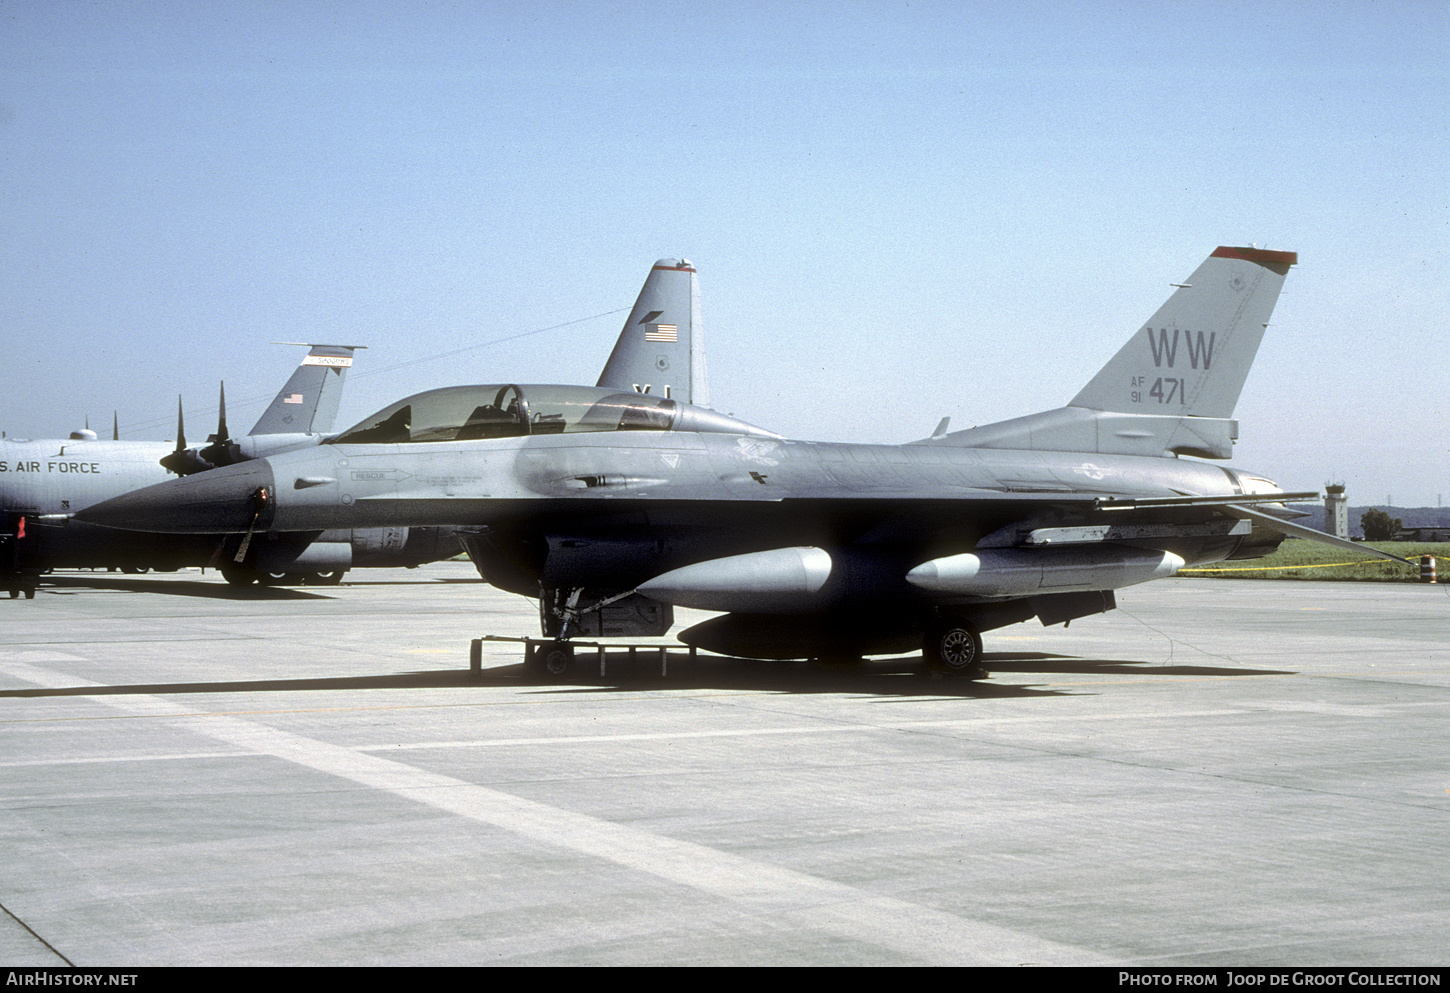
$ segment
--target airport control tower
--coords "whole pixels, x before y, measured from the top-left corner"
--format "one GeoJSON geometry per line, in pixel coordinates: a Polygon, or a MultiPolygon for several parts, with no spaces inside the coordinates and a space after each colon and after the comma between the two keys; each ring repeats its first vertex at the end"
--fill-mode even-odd
{"type": "Polygon", "coordinates": [[[1348,508],[1345,483],[1326,483],[1325,509],[1326,511],[1325,526],[1326,533],[1348,540],[1348,508]]]}

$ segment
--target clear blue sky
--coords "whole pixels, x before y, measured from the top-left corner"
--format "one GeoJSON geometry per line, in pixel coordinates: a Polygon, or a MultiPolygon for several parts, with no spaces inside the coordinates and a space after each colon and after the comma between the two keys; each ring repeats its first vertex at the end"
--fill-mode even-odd
{"type": "Polygon", "coordinates": [[[1450,312],[1450,2],[704,2],[241,3],[0,1],[0,335],[5,345],[0,427],[11,436],[62,436],[84,420],[108,430],[113,408],[127,437],[172,438],[175,395],[187,396],[192,439],[212,428],[217,380],[224,378],[242,431],[300,357],[274,339],[364,343],[338,426],[413,391],[462,382],[594,382],[625,316],[621,313],[500,344],[498,339],[629,306],[654,259],[684,255],[699,265],[715,406],[794,437],[892,442],[924,437],[945,414],[963,428],[1064,404],[1215,245],[1256,245],[1301,253],[1240,404],[1241,440],[1234,463],[1300,489],[1346,479],[1353,501],[1425,505],[1450,494],[1447,316],[1450,312]]]}

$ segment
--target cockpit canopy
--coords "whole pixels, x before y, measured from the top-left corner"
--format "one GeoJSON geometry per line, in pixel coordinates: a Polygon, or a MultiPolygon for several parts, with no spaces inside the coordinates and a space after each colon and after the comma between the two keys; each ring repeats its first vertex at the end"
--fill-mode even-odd
{"type": "Polygon", "coordinates": [[[416,394],[385,408],[331,439],[330,444],[367,444],[441,442],[540,435],[621,431],[689,431],[779,437],[772,433],[719,413],[655,395],[579,386],[496,384],[452,387],[416,394]]]}

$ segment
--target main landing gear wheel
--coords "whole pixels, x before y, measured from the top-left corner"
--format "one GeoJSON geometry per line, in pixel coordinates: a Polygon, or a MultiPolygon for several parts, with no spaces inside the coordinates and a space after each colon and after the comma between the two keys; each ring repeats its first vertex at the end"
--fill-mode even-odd
{"type": "Polygon", "coordinates": [[[301,573],[285,572],[261,572],[258,578],[262,586],[299,586],[304,584],[305,575],[301,573]]]}
{"type": "Polygon", "coordinates": [[[978,678],[988,675],[981,665],[983,650],[981,636],[973,624],[963,620],[945,619],[932,626],[926,633],[923,646],[923,655],[930,670],[953,675],[962,675],[978,678]]]}
{"type": "Polygon", "coordinates": [[[227,583],[236,586],[246,586],[255,585],[258,580],[258,574],[249,567],[236,563],[225,563],[220,566],[219,570],[227,583]]]}
{"type": "Polygon", "coordinates": [[[824,654],[811,659],[812,663],[818,667],[834,669],[852,669],[859,668],[865,665],[865,658],[857,652],[839,651],[824,654]]]}

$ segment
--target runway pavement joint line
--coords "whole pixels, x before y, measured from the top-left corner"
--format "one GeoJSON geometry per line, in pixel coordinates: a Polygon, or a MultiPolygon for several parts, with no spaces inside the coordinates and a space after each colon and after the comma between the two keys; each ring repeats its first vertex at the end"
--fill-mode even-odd
{"type": "MultiPolygon", "coordinates": [[[[87,699],[139,716],[168,717],[194,733],[408,799],[544,843],[608,861],[766,913],[882,947],[921,962],[940,965],[1109,964],[1114,961],[1095,952],[866,891],[855,887],[541,803],[344,747],[233,717],[203,716],[158,697],[98,695],[87,699]]],[[[0,672],[42,686],[102,685],[0,656],[0,672]]]]}
{"type": "Polygon", "coordinates": [[[1067,721],[1077,724],[1086,721],[1169,720],[1235,715],[1251,712],[1243,708],[1175,712],[1151,711],[1129,713],[1026,715],[1014,717],[974,718],[927,721],[840,724],[835,725],[696,731],[674,731],[609,735],[590,735],[397,743],[357,746],[353,750],[366,753],[411,750],[481,748],[521,746],[596,744],[633,742],[797,735],[892,732],[944,729],[969,730],[1007,725],[1067,721]]]}
{"type": "Polygon", "coordinates": [[[0,904],[0,911],[53,954],[68,966],[75,968],[75,963],[73,962],[36,932],[23,920],[17,916],[2,904],[0,904]]]}

